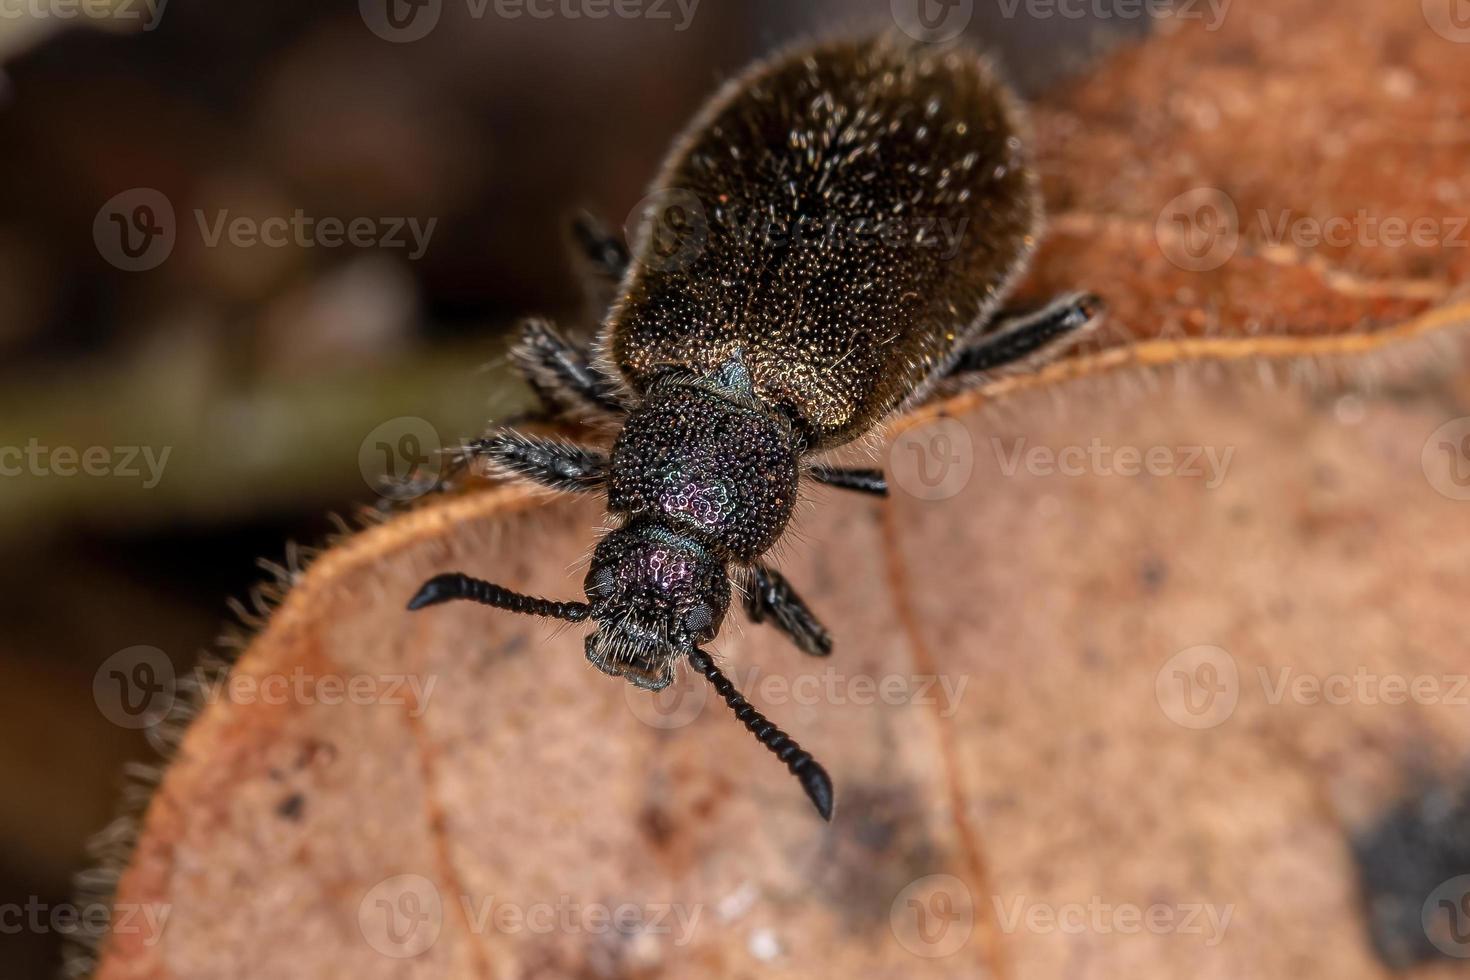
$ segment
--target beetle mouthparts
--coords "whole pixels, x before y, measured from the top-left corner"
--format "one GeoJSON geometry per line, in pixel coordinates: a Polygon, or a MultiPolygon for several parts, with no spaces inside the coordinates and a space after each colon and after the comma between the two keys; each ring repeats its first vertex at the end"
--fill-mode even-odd
{"type": "Polygon", "coordinates": [[[652,642],[635,640],[630,637],[619,635],[609,638],[599,629],[586,637],[586,658],[598,669],[611,676],[622,677],[635,686],[652,691],[660,691],[673,681],[672,660],[661,646],[652,642]]]}

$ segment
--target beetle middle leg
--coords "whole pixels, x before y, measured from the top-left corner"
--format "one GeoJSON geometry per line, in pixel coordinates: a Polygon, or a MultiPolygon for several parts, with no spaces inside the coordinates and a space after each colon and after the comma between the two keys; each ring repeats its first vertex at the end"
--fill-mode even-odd
{"type": "Polygon", "coordinates": [[[1065,295],[1036,311],[1008,316],[1004,314],[961,351],[946,373],[949,377],[988,373],[1036,359],[1044,360],[1059,353],[1082,336],[1086,329],[1096,324],[1103,310],[1101,300],[1091,293],[1074,293],[1065,295]]]}
{"type": "Polygon", "coordinates": [[[755,565],[744,607],[753,622],[762,623],[769,617],[773,625],[783,632],[805,653],[815,656],[829,656],[833,647],[830,634],[780,572],[762,565],[755,565]]]}
{"type": "Polygon", "coordinates": [[[531,319],[523,323],[519,339],[511,351],[512,360],[551,414],[572,411],[594,416],[622,417],[628,410],[618,396],[616,382],[608,378],[593,364],[585,351],[568,341],[547,320],[531,319]]]}
{"type": "Polygon", "coordinates": [[[628,250],[620,240],[610,232],[600,220],[587,212],[582,212],[575,217],[572,223],[571,231],[578,254],[587,273],[604,286],[614,287],[620,282],[627,270],[630,260],[628,250]]]}

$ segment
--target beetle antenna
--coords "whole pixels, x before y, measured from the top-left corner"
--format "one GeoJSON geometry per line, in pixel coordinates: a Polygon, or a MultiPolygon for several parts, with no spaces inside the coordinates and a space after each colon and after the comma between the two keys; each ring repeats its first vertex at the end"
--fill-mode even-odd
{"type": "Polygon", "coordinates": [[[587,619],[591,612],[591,606],[584,602],[560,602],[524,595],[494,584],[458,573],[446,573],[434,577],[423,584],[407,606],[410,611],[454,600],[464,599],[514,612],[577,622],[587,619]]]}
{"type": "Polygon", "coordinates": [[[823,819],[830,822],[834,799],[831,780],[824,768],[794,740],[767,719],[743,697],[705,651],[696,648],[689,653],[689,661],[709,682],[750,732],[782,761],[797,779],[823,819]]]}

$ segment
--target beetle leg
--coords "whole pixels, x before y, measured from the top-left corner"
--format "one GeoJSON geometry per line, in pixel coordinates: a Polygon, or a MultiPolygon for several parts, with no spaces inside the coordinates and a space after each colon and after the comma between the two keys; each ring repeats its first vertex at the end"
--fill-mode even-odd
{"type": "Polygon", "coordinates": [[[1033,360],[1045,360],[1058,354],[1098,322],[1103,310],[1101,300],[1089,293],[1075,293],[1063,296],[1034,312],[1012,316],[1004,315],[972,343],[961,351],[946,373],[948,377],[989,372],[1033,360]]]}
{"type": "Polygon", "coordinates": [[[628,250],[618,238],[611,234],[599,219],[587,212],[581,212],[574,218],[571,230],[576,248],[587,270],[605,287],[616,286],[626,273],[630,259],[628,250]]]}
{"type": "Polygon", "coordinates": [[[819,465],[809,467],[808,473],[812,479],[824,484],[843,489],[866,493],[878,496],[887,496],[888,490],[886,479],[881,469],[831,467],[819,465]]]}
{"type": "Polygon", "coordinates": [[[780,573],[763,565],[756,565],[745,601],[746,611],[753,622],[762,623],[770,616],[772,624],[791,639],[805,653],[815,656],[826,656],[831,654],[832,642],[830,634],[780,573]]]}
{"type": "Polygon", "coordinates": [[[511,357],[520,372],[537,393],[548,411],[555,415],[568,410],[596,416],[623,416],[628,408],[619,400],[616,382],[608,378],[591,363],[586,353],[568,341],[546,320],[532,319],[523,322],[520,338],[511,351],[511,357]]]}
{"type": "Polygon", "coordinates": [[[482,458],[488,460],[493,470],[500,474],[525,479],[554,490],[569,492],[590,492],[600,489],[605,482],[608,460],[602,452],[555,440],[528,436],[509,429],[465,445],[464,458],[482,458]]]}

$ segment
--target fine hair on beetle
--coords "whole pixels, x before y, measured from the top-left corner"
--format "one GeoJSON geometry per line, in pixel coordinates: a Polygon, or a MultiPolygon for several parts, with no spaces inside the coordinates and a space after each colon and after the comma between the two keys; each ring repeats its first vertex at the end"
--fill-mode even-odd
{"type": "Polygon", "coordinates": [[[749,619],[772,624],[809,656],[830,655],[831,634],[768,558],[787,530],[803,480],[878,496],[888,493],[883,471],[822,465],[821,454],[872,435],[885,418],[931,397],[940,384],[959,384],[1032,367],[1067,348],[1098,320],[1102,304],[1080,291],[1027,311],[1002,305],[1035,250],[1043,222],[1037,183],[1025,153],[1020,107],[987,60],[963,44],[937,45],[881,34],[797,47],[751,67],[721,88],[674,144],[649,197],[678,204],[643,225],[630,250],[587,217],[573,227],[580,256],[611,301],[593,346],[576,345],[545,319],[525,321],[512,359],[549,412],[609,423],[617,431],[609,451],[502,429],[467,445],[464,460],[557,491],[605,495],[609,528],[592,553],[584,581],[585,601],[548,601],[451,571],[428,580],[408,604],[414,610],[458,599],[591,626],[584,655],[599,670],[654,692],[670,684],[681,660],[703,675],[751,732],[788,767],[824,819],[831,819],[834,797],[831,778],[813,757],[745,700],[706,650],[721,630],[738,579],[749,619]]]}

